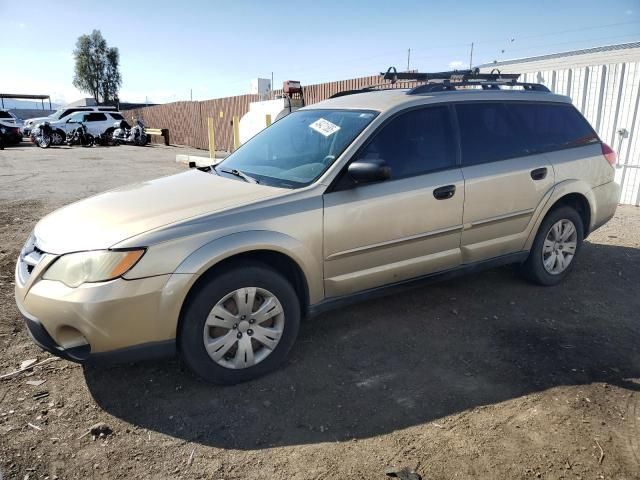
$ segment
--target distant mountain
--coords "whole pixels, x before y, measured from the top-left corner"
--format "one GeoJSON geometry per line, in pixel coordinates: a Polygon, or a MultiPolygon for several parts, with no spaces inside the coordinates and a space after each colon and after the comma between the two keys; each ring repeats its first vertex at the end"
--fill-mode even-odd
{"type": "MultiPolygon", "coordinates": [[[[4,109],[41,109],[43,104],[39,101],[18,100],[12,99],[3,99],[4,109]]],[[[60,104],[52,102],[51,105],[51,109],[54,110],[62,106],[60,104]]],[[[47,111],[49,108],[49,102],[45,100],[43,105],[47,111]]]]}

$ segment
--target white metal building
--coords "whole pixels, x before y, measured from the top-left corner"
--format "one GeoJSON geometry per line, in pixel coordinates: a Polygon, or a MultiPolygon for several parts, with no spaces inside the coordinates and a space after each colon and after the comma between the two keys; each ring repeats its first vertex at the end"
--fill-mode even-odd
{"type": "Polygon", "coordinates": [[[574,104],[585,116],[597,131],[602,140],[610,145],[618,153],[618,167],[615,178],[622,186],[620,203],[640,206],[640,119],[638,119],[640,96],[640,42],[635,42],[498,62],[479,66],[482,72],[488,72],[495,67],[504,73],[523,73],[519,81],[542,83],[556,93],[570,96],[574,104]]]}

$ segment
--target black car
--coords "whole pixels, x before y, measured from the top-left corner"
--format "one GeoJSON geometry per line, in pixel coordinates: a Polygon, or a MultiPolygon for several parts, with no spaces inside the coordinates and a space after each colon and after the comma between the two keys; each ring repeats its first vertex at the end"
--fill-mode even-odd
{"type": "Polygon", "coordinates": [[[2,143],[4,146],[11,145],[18,145],[22,140],[22,134],[20,129],[18,126],[1,122],[0,123],[0,134],[2,137],[2,143]]]}

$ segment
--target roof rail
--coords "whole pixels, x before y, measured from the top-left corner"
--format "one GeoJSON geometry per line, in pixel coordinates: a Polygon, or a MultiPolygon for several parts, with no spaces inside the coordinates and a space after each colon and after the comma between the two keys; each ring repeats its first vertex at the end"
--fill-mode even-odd
{"type": "Polygon", "coordinates": [[[415,87],[407,92],[408,95],[431,93],[446,91],[456,91],[460,87],[480,86],[484,90],[501,90],[501,87],[510,87],[517,86],[526,91],[536,91],[549,93],[550,91],[547,87],[541,84],[510,81],[468,81],[454,82],[445,81],[436,83],[429,83],[415,87]]]}

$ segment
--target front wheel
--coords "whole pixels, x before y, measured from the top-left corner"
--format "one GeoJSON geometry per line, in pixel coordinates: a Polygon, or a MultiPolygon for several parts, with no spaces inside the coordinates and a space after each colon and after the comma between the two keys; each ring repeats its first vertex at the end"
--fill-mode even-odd
{"type": "Polygon", "coordinates": [[[238,262],[224,268],[201,285],[186,307],[180,326],[178,345],[182,359],[193,372],[207,381],[219,384],[233,384],[256,378],[277,368],[286,358],[297,336],[300,322],[300,304],[295,291],[289,282],[280,274],[266,265],[256,262],[238,262]]]}
{"type": "Polygon", "coordinates": [[[41,148],[48,148],[51,144],[51,137],[48,135],[40,135],[36,137],[36,141],[37,145],[41,148]]]}
{"type": "Polygon", "coordinates": [[[540,285],[551,286],[558,284],[568,275],[575,263],[575,258],[581,248],[584,236],[584,228],[582,218],[576,210],[568,206],[563,206],[554,209],[549,212],[540,226],[528,258],[521,267],[521,273],[529,280],[540,285]]]}

